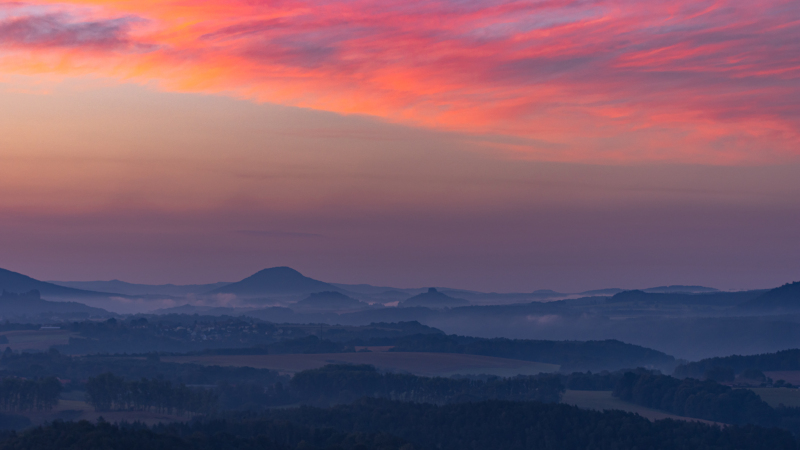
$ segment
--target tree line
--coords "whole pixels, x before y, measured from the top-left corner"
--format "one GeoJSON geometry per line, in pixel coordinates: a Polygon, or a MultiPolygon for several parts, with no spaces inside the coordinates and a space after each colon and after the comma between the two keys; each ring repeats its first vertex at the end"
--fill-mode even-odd
{"type": "Polygon", "coordinates": [[[439,404],[496,399],[520,401],[559,402],[565,389],[559,376],[547,375],[506,378],[492,377],[486,380],[475,380],[463,378],[424,377],[408,374],[380,373],[371,365],[328,365],[322,368],[303,371],[293,377],[289,386],[298,395],[303,403],[310,404],[326,405],[351,402],[362,397],[386,398],[396,400],[439,404]]]}
{"type": "Polygon", "coordinates": [[[226,428],[216,426],[209,430],[205,429],[206,423],[198,422],[191,428],[172,426],[158,426],[151,428],[139,423],[111,424],[101,420],[95,425],[87,421],[73,422],[56,421],[21,433],[8,432],[0,434],[0,450],[147,450],[372,450],[415,450],[414,446],[399,438],[382,433],[338,432],[330,428],[319,429],[282,421],[261,421],[259,430],[254,433],[243,429],[244,422],[233,419],[226,428]]]}
{"type": "Polygon", "coordinates": [[[708,372],[720,368],[727,368],[737,375],[748,369],[756,369],[762,371],[781,371],[800,370],[800,349],[791,349],[772,353],[745,356],[735,355],[724,357],[707,358],[700,361],[684,364],[677,367],[674,372],[675,376],[681,378],[704,378],[708,372]]]}
{"type": "Polygon", "coordinates": [[[175,385],[170,381],[158,379],[144,379],[128,381],[111,373],[106,373],[86,380],[86,401],[98,411],[125,410],[140,410],[171,414],[174,412],[180,414],[184,412],[201,413],[211,412],[217,408],[217,395],[213,390],[203,389],[192,389],[183,384],[175,385]]]}
{"type": "Polygon", "coordinates": [[[62,384],[54,377],[49,377],[38,379],[25,379],[14,377],[4,377],[0,383],[0,408],[6,411],[16,412],[37,411],[50,410],[58,404],[59,396],[62,390],[62,384]]]}

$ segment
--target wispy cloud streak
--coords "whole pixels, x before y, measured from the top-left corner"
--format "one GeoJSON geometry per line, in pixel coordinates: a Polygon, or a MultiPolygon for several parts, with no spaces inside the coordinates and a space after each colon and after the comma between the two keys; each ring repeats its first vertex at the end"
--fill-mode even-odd
{"type": "Polygon", "coordinates": [[[127,47],[129,43],[126,38],[127,20],[123,19],[104,21],[82,22],[71,22],[66,15],[48,14],[46,15],[21,17],[0,22],[0,43],[13,46],[50,47],[93,47],[105,49],[112,49],[127,47]]]}
{"type": "Polygon", "coordinates": [[[800,152],[800,4],[794,0],[774,0],[758,3],[735,0],[667,1],[593,0],[491,1],[421,0],[280,0],[265,2],[88,0],[66,3],[0,4],[15,16],[0,15],[0,67],[6,71],[104,74],[126,80],[155,81],[168,90],[226,93],[251,99],[346,113],[370,114],[395,122],[481,135],[514,137],[518,143],[490,145],[526,157],[555,160],[604,162],[657,161],[720,163],[772,162],[796,158],[800,152]]]}

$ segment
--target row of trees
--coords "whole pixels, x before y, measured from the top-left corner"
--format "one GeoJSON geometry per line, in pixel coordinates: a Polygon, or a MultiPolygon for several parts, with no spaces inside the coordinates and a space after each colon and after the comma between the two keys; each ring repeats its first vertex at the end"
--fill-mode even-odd
{"type": "Polygon", "coordinates": [[[87,402],[98,411],[123,410],[140,410],[171,414],[174,412],[180,414],[184,412],[205,413],[214,411],[217,407],[217,395],[213,390],[201,389],[192,389],[182,384],[176,385],[169,381],[158,379],[145,379],[128,381],[111,373],[106,373],[87,380],[86,387],[87,402]]]}
{"type": "MultiPolygon", "coordinates": [[[[567,389],[571,390],[590,391],[610,391],[614,389],[620,378],[624,375],[625,371],[621,371],[609,372],[605,371],[600,373],[582,372],[574,372],[571,374],[566,374],[562,375],[562,379],[567,389]]],[[[645,371],[645,369],[639,369],[636,371],[645,371]]]]}
{"type": "Polygon", "coordinates": [[[304,371],[297,374],[292,378],[290,386],[304,403],[323,405],[342,403],[349,403],[364,396],[397,400],[440,404],[491,399],[522,401],[559,402],[564,389],[559,376],[522,376],[508,379],[494,378],[485,381],[436,377],[421,377],[408,374],[380,373],[371,365],[329,365],[322,368],[304,371]]]}
{"type": "Polygon", "coordinates": [[[688,363],[677,367],[674,372],[675,376],[680,378],[689,377],[698,378],[706,376],[708,372],[719,368],[726,368],[733,374],[738,374],[748,369],[756,369],[762,371],[787,371],[800,370],[800,349],[792,349],[771,353],[745,356],[735,355],[724,357],[707,358],[700,361],[688,363]]]}
{"type": "Polygon", "coordinates": [[[0,408],[6,411],[18,412],[50,410],[58,404],[58,400],[62,389],[61,383],[54,377],[50,377],[32,380],[13,377],[5,377],[0,384],[0,408]]]}

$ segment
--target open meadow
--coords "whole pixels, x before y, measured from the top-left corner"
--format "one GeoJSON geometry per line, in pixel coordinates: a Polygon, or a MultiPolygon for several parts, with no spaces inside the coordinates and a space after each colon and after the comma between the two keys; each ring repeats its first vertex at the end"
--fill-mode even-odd
{"type": "Polygon", "coordinates": [[[330,364],[367,364],[375,366],[379,370],[428,376],[477,375],[483,374],[501,376],[530,375],[555,372],[559,369],[558,365],[486,356],[461,354],[413,352],[358,352],[353,353],[303,354],[263,355],[206,355],[163,357],[164,362],[193,363],[207,365],[250,367],[275,370],[285,374],[292,374],[305,370],[318,368],[330,364]]]}
{"type": "Polygon", "coordinates": [[[788,407],[800,407],[800,389],[780,388],[751,388],[763,401],[773,407],[777,407],[781,405],[788,407]]]}
{"type": "Polygon", "coordinates": [[[800,386],[800,371],[796,370],[790,371],[764,371],[765,375],[770,378],[774,381],[783,380],[796,386],[800,386]]]}
{"type": "Polygon", "coordinates": [[[68,345],[71,334],[70,330],[57,329],[55,330],[21,330],[2,332],[0,335],[6,336],[8,340],[8,344],[2,344],[3,348],[8,347],[16,351],[26,351],[30,350],[45,351],[51,347],[57,345],[68,345]]]}
{"type": "Polygon", "coordinates": [[[101,417],[108,422],[112,423],[127,422],[140,422],[150,425],[190,420],[192,414],[183,415],[165,414],[147,411],[110,411],[98,412],[82,399],[83,392],[70,392],[63,394],[57,405],[50,411],[34,411],[18,413],[29,418],[33,425],[39,425],[58,420],[72,421],[87,420],[94,423],[101,417]]]}

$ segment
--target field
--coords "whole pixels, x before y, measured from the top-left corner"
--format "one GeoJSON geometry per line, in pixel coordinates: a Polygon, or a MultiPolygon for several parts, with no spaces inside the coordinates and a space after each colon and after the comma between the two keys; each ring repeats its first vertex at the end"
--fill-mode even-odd
{"type": "Polygon", "coordinates": [[[757,394],[767,403],[772,407],[776,407],[781,404],[787,407],[800,407],[800,389],[778,388],[750,388],[757,394]]]}
{"type": "Polygon", "coordinates": [[[1,348],[10,347],[15,351],[28,350],[48,350],[51,346],[58,345],[67,345],[71,334],[69,330],[19,330],[0,333],[0,335],[4,335],[9,339],[9,344],[0,344],[1,348]]]}
{"type": "Polygon", "coordinates": [[[101,415],[107,422],[133,422],[137,421],[152,425],[159,423],[166,423],[189,420],[190,416],[169,415],[143,411],[123,411],[97,412],[83,400],[83,392],[70,392],[62,395],[58,405],[52,411],[20,413],[30,419],[35,426],[59,419],[70,421],[88,420],[95,423],[101,415]]]}
{"type": "Polygon", "coordinates": [[[650,420],[659,420],[668,418],[678,420],[701,422],[711,424],[715,423],[709,421],[679,416],[627,402],[621,400],[611,395],[611,391],[583,391],[567,390],[563,396],[562,403],[573,405],[583,409],[602,410],[620,410],[635,413],[650,420]]]}
{"type": "Polygon", "coordinates": [[[330,364],[370,364],[381,370],[396,372],[404,372],[424,376],[479,375],[484,374],[501,376],[532,375],[544,372],[549,373],[560,369],[557,365],[485,356],[443,353],[403,352],[364,352],[358,353],[263,355],[211,355],[163,357],[162,361],[225,366],[242,366],[275,370],[287,374],[293,374],[300,371],[317,368],[330,364]]]}
{"type": "Polygon", "coordinates": [[[772,378],[774,381],[783,380],[794,385],[800,385],[800,371],[769,371],[764,373],[767,377],[772,378]]]}

